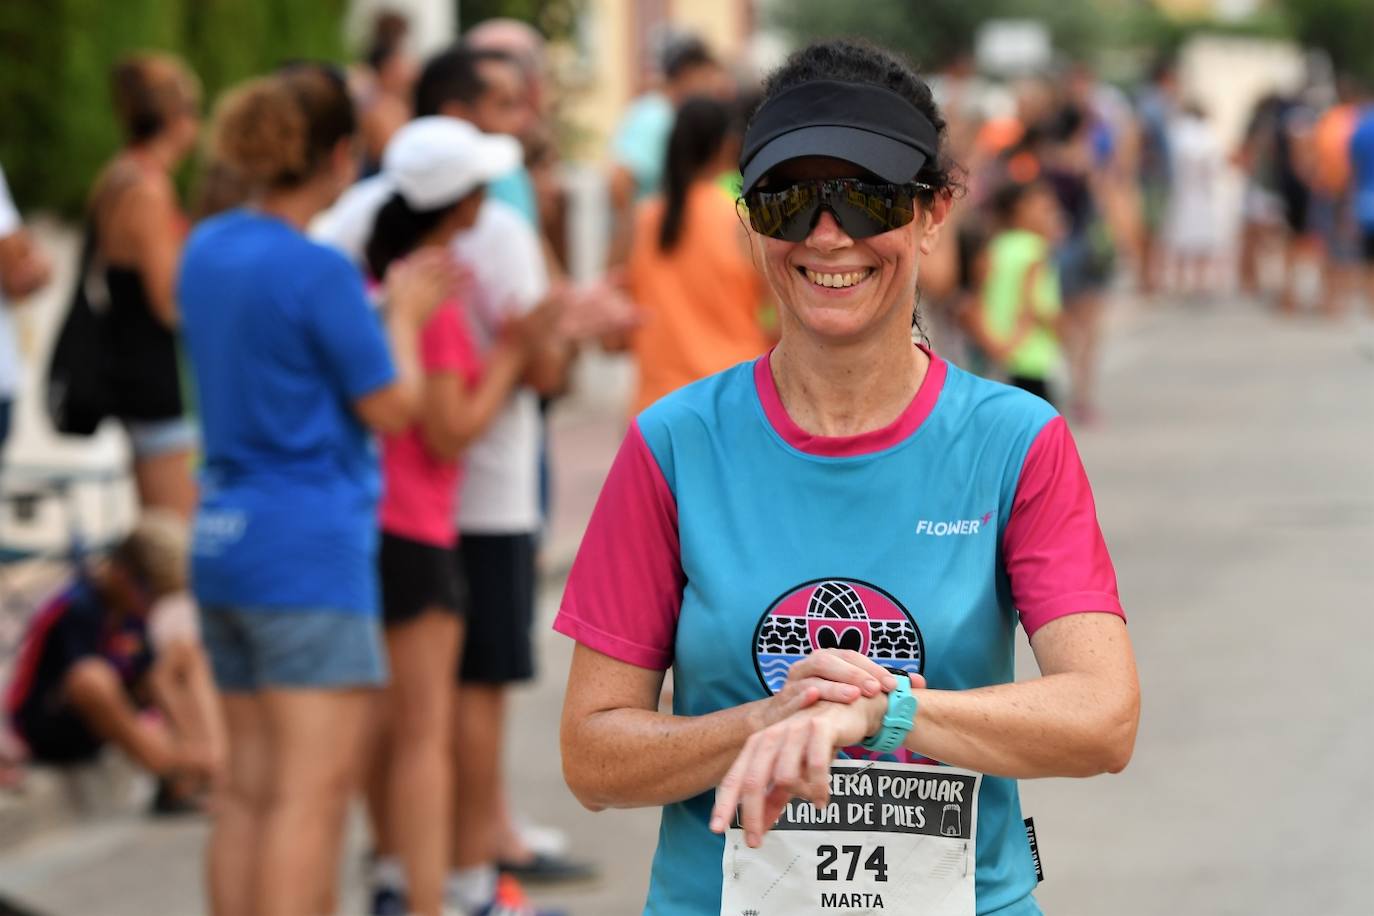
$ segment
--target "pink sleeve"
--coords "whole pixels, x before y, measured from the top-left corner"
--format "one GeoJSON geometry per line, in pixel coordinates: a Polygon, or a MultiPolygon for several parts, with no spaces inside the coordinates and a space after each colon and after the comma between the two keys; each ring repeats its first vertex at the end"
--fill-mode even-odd
{"type": "Polygon", "coordinates": [[[570,573],[554,629],[595,650],[635,666],[664,671],[672,664],[677,621],[686,579],[681,565],[676,501],[637,424],[632,425],[609,471],[570,573]]]}
{"type": "Polygon", "coordinates": [[[460,305],[455,300],[440,304],[423,328],[420,341],[420,355],[424,371],[428,373],[453,372],[467,377],[476,373],[477,368],[475,355],[460,305]]]}
{"type": "Polygon", "coordinates": [[[1042,429],[1031,446],[1022,467],[1003,544],[1013,600],[1028,636],[1053,619],[1076,613],[1103,612],[1125,617],[1118,594],[1115,573],[1098,523],[1091,488],[1064,418],[1056,416],[1042,429]]]}

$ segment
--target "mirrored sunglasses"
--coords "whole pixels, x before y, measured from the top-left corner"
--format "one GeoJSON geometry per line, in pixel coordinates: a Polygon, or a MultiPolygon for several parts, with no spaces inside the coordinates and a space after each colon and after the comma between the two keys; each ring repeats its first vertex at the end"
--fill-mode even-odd
{"type": "Polygon", "coordinates": [[[741,201],[747,211],[751,227],[763,235],[791,242],[803,242],[814,228],[821,209],[829,209],[845,233],[855,240],[870,237],[908,225],[915,217],[919,194],[933,190],[932,186],[918,182],[899,184],[844,178],[802,181],[779,188],[754,189],[742,196],[741,201]]]}

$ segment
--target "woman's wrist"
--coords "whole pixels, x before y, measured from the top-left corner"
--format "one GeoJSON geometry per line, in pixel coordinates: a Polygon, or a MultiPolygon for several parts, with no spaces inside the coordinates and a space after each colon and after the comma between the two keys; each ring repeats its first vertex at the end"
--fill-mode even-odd
{"type": "Polygon", "coordinates": [[[889,694],[885,692],[880,692],[874,696],[862,698],[863,709],[865,721],[865,731],[862,738],[867,738],[877,734],[881,727],[889,705],[889,694]]]}
{"type": "Polygon", "coordinates": [[[752,734],[763,730],[784,719],[786,715],[782,710],[782,702],[777,694],[765,699],[753,702],[746,707],[746,721],[748,733],[752,734]]]}

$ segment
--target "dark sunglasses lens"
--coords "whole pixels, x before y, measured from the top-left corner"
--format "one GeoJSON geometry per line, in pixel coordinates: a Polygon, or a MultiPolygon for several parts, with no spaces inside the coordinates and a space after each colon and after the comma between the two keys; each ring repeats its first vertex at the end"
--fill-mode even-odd
{"type": "Polygon", "coordinates": [[[755,231],[772,238],[793,242],[803,241],[809,235],[820,199],[820,187],[813,183],[794,185],[776,192],[755,191],[745,196],[745,200],[749,213],[751,226],[755,231]]]}
{"type": "Polygon", "coordinates": [[[841,226],[851,238],[860,239],[878,235],[906,225],[914,219],[915,213],[914,201],[910,189],[899,185],[844,182],[829,199],[841,226]]]}

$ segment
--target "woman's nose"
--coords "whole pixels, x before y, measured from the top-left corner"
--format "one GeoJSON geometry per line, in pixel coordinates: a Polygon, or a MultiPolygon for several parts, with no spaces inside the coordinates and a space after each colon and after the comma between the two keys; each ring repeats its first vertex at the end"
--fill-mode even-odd
{"type": "Polygon", "coordinates": [[[819,251],[833,251],[851,246],[853,241],[842,228],[832,212],[827,208],[823,208],[819,214],[816,222],[806,240],[807,246],[819,251]]]}

